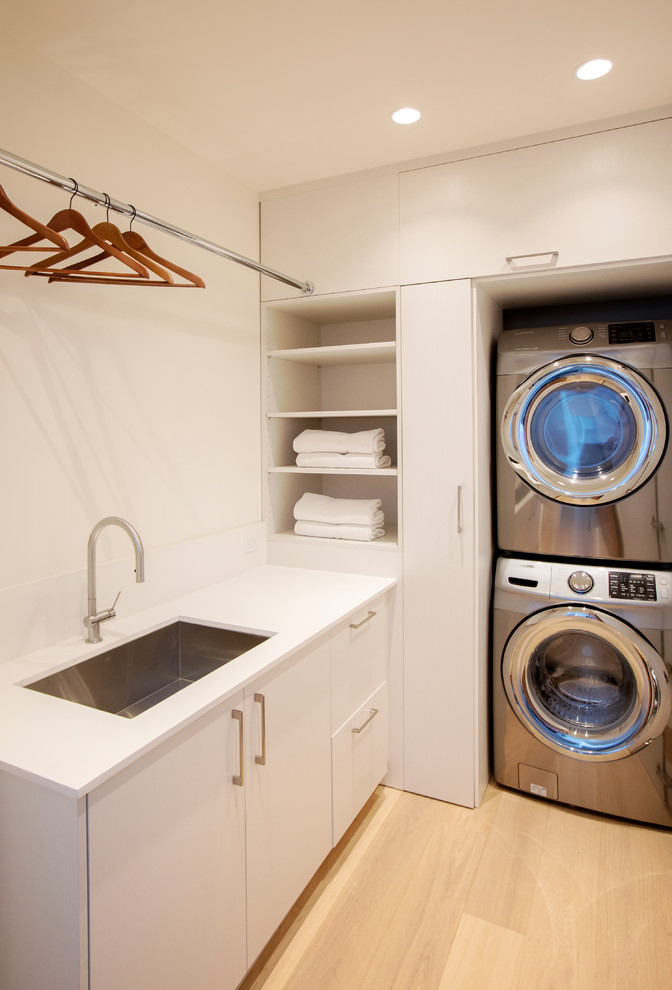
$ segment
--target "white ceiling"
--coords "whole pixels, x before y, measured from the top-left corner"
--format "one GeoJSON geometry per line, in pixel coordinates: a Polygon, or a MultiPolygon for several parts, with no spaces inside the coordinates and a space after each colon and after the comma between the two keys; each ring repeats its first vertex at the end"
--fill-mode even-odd
{"type": "Polygon", "coordinates": [[[659,107],[672,102],[672,3],[668,0],[426,0],[340,0],[334,3],[298,0],[118,0],[108,4],[87,0],[70,0],[67,5],[35,0],[3,10],[4,44],[16,37],[64,70],[218,166],[249,187],[260,191],[494,142],[659,107]],[[609,77],[583,84],[572,76],[577,63],[594,56],[611,57],[615,67],[609,77]],[[399,127],[390,120],[392,110],[411,104],[424,112],[419,124],[399,127]]]}

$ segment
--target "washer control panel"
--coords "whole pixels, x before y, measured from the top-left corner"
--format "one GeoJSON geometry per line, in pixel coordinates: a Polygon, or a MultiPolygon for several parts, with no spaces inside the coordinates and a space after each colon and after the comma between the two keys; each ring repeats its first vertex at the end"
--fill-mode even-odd
{"type": "Polygon", "coordinates": [[[510,603],[512,609],[520,607],[520,595],[532,600],[546,599],[571,601],[627,607],[630,603],[638,607],[667,608],[672,619],[672,570],[639,570],[623,567],[616,568],[587,562],[584,568],[578,562],[570,563],[555,561],[500,558],[497,563],[495,582],[496,593],[505,598],[512,596],[510,603]]]}
{"type": "Polygon", "coordinates": [[[657,601],[656,584],[656,576],[652,573],[639,573],[627,571],[609,571],[609,594],[611,598],[640,601],[657,601]]]}

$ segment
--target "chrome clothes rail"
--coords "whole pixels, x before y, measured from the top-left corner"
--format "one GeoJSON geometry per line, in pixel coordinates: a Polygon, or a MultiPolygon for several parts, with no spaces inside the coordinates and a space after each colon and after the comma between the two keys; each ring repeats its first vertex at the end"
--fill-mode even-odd
{"type": "Polygon", "coordinates": [[[112,199],[106,194],[79,184],[75,179],[61,175],[0,149],[0,164],[55,186],[122,214],[149,226],[215,254],[257,271],[274,279],[299,289],[306,294],[311,294],[314,290],[314,285],[308,281],[302,281],[286,275],[239,254],[139,210],[132,205],[112,199]]]}

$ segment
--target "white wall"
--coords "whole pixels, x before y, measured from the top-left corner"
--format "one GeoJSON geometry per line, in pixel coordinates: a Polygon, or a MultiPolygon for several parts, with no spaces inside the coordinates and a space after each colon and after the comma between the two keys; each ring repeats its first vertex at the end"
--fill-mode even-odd
{"type": "MultiPolygon", "coordinates": [[[[13,609],[21,606],[15,587],[84,568],[87,536],[96,521],[109,513],[126,517],[138,528],[148,551],[258,522],[261,517],[260,479],[258,274],[138,224],[138,228],[156,252],[203,276],[207,290],[54,284],[13,271],[0,271],[0,593],[12,587],[13,609]]],[[[3,99],[2,145],[7,151],[43,165],[249,257],[258,258],[258,196],[246,189],[33,53],[15,48],[0,64],[3,99]]],[[[13,202],[43,222],[69,204],[69,194],[1,167],[0,182],[13,202]]],[[[100,540],[99,561],[130,555],[128,539],[117,529],[107,531],[100,540]]],[[[13,219],[0,212],[0,244],[27,233],[13,219]]],[[[105,218],[103,209],[81,199],[73,204],[93,224],[105,218]]],[[[110,219],[127,230],[127,219],[112,213],[110,219]]]]}

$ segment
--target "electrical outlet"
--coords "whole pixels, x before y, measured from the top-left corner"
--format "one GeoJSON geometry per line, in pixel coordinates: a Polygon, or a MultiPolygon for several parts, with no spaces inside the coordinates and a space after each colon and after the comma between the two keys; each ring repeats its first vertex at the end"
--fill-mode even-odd
{"type": "Polygon", "coordinates": [[[247,535],[244,540],[244,553],[250,553],[254,552],[258,550],[258,541],[256,536],[252,535],[247,535]]]}

